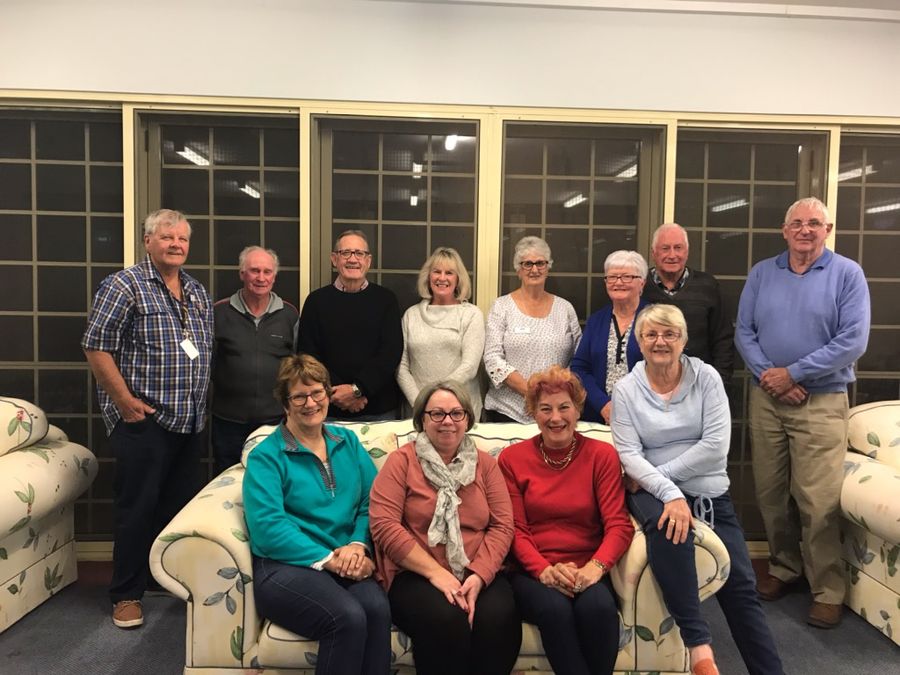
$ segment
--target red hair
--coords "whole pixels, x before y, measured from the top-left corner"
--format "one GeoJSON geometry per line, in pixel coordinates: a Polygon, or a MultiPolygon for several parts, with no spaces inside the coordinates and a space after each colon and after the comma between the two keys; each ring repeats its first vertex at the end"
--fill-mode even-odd
{"type": "Polygon", "coordinates": [[[568,394],[580,413],[583,409],[586,398],[586,391],[577,375],[567,368],[562,368],[556,364],[547,369],[534,374],[528,379],[525,400],[526,412],[533,417],[539,401],[542,396],[563,392],[568,394]]]}

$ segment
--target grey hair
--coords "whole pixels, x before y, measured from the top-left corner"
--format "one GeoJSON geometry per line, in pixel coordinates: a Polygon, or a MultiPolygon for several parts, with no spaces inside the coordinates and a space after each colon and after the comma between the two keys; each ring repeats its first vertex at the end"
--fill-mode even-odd
{"type": "Polygon", "coordinates": [[[653,323],[680,331],[681,335],[680,341],[682,345],[686,344],[688,337],[688,331],[686,321],[682,312],[679,308],[674,305],[661,303],[649,305],[639,312],[635,320],[634,327],[635,334],[640,337],[643,332],[643,328],[646,323],[653,323]]]}
{"type": "Polygon", "coordinates": [[[434,266],[439,262],[449,262],[456,272],[458,280],[454,296],[461,301],[467,301],[471,295],[471,280],[459,253],[452,247],[437,247],[425,262],[420,270],[417,281],[417,289],[421,298],[426,299],[432,298],[432,294],[429,281],[430,273],[434,266]]]}
{"type": "Polygon", "coordinates": [[[659,237],[663,231],[673,229],[679,230],[684,239],[685,245],[689,250],[689,240],[687,232],[682,226],[674,222],[669,223],[665,223],[659,226],[653,233],[651,243],[651,250],[655,250],[658,242],[659,237]]]}
{"type": "Polygon", "coordinates": [[[784,219],[784,224],[787,224],[791,222],[793,213],[798,207],[805,206],[813,208],[822,211],[825,224],[832,224],[827,206],[819,199],[814,197],[807,197],[795,201],[786,211],[784,219]]]}
{"type": "Polygon", "coordinates": [[[458,400],[461,406],[467,413],[467,431],[471,430],[476,421],[474,414],[474,410],[471,399],[464,386],[455,380],[445,380],[430,384],[421,389],[414,402],[412,414],[414,427],[417,432],[423,432],[424,427],[423,420],[427,403],[433,394],[439,391],[446,391],[454,395],[458,400]]]}
{"type": "Polygon", "coordinates": [[[356,236],[362,238],[366,243],[367,249],[369,246],[369,242],[367,236],[363,231],[356,229],[349,229],[343,231],[336,237],[334,242],[333,251],[337,251],[339,243],[344,237],[351,236],[356,236]]]}
{"type": "Polygon", "coordinates": [[[513,262],[514,268],[518,269],[523,257],[528,253],[533,251],[544,257],[548,262],[548,270],[551,268],[553,263],[551,250],[546,241],[539,237],[535,236],[525,236],[516,243],[515,248],[513,262]]]}
{"type": "Polygon", "coordinates": [[[143,236],[150,236],[154,234],[160,226],[167,227],[175,227],[181,222],[187,224],[189,238],[192,233],[192,228],[189,222],[183,213],[179,211],[170,209],[159,209],[149,214],[145,219],[143,225],[143,236]]]}
{"type": "Polygon", "coordinates": [[[640,253],[632,250],[618,250],[609,254],[605,260],[604,265],[604,272],[607,273],[610,268],[617,267],[633,268],[641,279],[646,278],[649,269],[646,261],[640,253]]]}
{"type": "Polygon", "coordinates": [[[266,249],[258,245],[246,246],[240,253],[238,261],[239,263],[239,271],[244,271],[246,268],[246,259],[251,253],[260,252],[268,254],[274,260],[274,271],[276,275],[279,268],[279,259],[275,251],[271,249],[266,249]]]}

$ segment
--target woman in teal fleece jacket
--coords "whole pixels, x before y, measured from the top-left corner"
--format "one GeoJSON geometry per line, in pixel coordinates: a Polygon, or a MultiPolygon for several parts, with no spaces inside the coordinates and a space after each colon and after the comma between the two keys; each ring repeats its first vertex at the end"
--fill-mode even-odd
{"type": "Polygon", "coordinates": [[[319,641],[316,675],[387,675],[390,665],[390,607],[381,586],[372,578],[374,563],[371,557],[368,510],[370,489],[377,470],[352,430],[325,425],[331,389],[327,368],[310,355],[296,355],[283,359],[274,392],[284,407],[285,421],[248,455],[243,486],[244,505],[253,556],[255,599],[260,615],[290,631],[319,641]]]}

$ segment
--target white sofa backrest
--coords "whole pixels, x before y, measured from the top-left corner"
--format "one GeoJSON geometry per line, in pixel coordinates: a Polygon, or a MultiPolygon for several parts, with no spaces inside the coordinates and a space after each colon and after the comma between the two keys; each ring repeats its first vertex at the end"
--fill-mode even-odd
{"type": "Polygon", "coordinates": [[[868,456],[900,470],[900,400],[875,402],[854,407],[849,413],[848,445],[851,450],[868,456]]]}
{"type": "Polygon", "coordinates": [[[48,432],[48,423],[45,413],[39,408],[30,402],[19,399],[6,397],[0,397],[0,456],[21,448],[32,445],[42,440],[48,432]]]}

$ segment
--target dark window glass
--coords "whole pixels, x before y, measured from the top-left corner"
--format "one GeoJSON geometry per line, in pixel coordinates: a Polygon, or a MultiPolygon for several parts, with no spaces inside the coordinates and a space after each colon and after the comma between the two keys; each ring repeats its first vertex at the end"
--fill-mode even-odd
{"type": "Polygon", "coordinates": [[[0,265],[0,288],[6,289],[0,296],[0,311],[23,311],[30,312],[33,308],[33,297],[32,270],[31,266],[7,265],[0,265]]]}
{"type": "Polygon", "coordinates": [[[30,159],[30,122],[26,120],[14,119],[0,119],[0,158],[30,159]]]}
{"type": "Polygon", "coordinates": [[[120,124],[93,123],[89,125],[90,141],[90,161],[122,162],[122,129],[120,124]]]}
{"type": "Polygon", "coordinates": [[[86,267],[59,267],[39,266],[38,271],[38,311],[67,312],[73,311],[80,312],[87,312],[87,284],[86,267]]]}
{"type": "MultiPolygon", "coordinates": [[[[32,260],[32,239],[31,216],[23,214],[0,214],[0,230],[3,234],[4,244],[3,258],[9,260],[32,260]]],[[[2,174],[2,165],[0,165],[0,174],[2,174]]]]}
{"type": "Polygon", "coordinates": [[[17,362],[21,361],[30,362],[34,360],[33,347],[33,331],[32,318],[28,316],[0,316],[0,335],[5,336],[0,342],[0,361],[6,361],[17,362]]]}
{"type": "Polygon", "coordinates": [[[121,213],[123,209],[122,167],[118,166],[92,166],[90,170],[90,184],[91,212],[104,212],[121,213]]]}
{"type": "Polygon", "coordinates": [[[32,197],[31,186],[31,167],[26,164],[8,164],[0,163],[0,209],[11,210],[30,210],[32,197]]]}
{"type": "Polygon", "coordinates": [[[68,262],[86,261],[86,218],[82,216],[67,216],[39,215],[37,219],[37,259],[41,261],[68,262]]]}
{"type": "Polygon", "coordinates": [[[44,165],[38,164],[36,168],[37,209],[44,211],[69,211],[84,212],[86,207],[85,188],[85,167],[78,165],[44,165]]]}
{"type": "Polygon", "coordinates": [[[40,160],[85,160],[85,145],[84,124],[80,122],[60,121],[35,121],[36,157],[40,160]]]}

